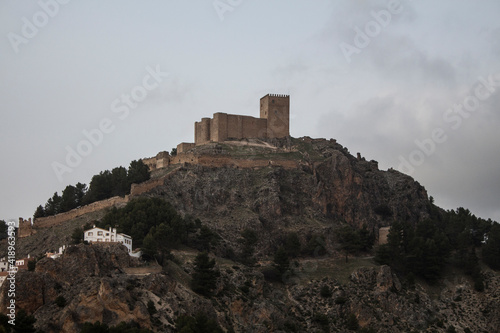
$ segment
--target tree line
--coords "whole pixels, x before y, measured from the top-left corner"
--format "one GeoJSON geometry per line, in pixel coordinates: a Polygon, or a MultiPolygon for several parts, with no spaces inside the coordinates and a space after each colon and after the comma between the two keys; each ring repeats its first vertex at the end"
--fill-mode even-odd
{"type": "Polygon", "coordinates": [[[490,219],[486,220],[474,216],[469,210],[462,208],[441,213],[433,205],[430,218],[415,225],[405,222],[395,222],[391,227],[388,237],[388,242],[378,248],[375,259],[382,264],[388,264],[403,275],[418,276],[423,278],[430,282],[436,281],[441,275],[444,268],[448,264],[458,267],[473,278],[476,290],[480,291],[484,289],[483,280],[480,267],[480,260],[478,254],[482,257],[482,261],[493,269],[500,269],[500,225],[490,219]]]}
{"type": "Polygon", "coordinates": [[[133,238],[134,248],[140,247],[143,254],[143,258],[148,260],[155,259],[163,266],[170,257],[170,250],[176,248],[180,245],[185,245],[203,251],[209,251],[211,247],[217,243],[220,237],[198,219],[194,219],[188,216],[184,217],[178,214],[174,207],[169,203],[159,198],[138,198],[131,201],[123,208],[113,208],[95,225],[106,229],[110,227],[117,228],[118,231],[129,235],[133,238]]]}
{"type": "Polygon", "coordinates": [[[136,183],[140,183],[150,179],[150,174],[148,166],[143,163],[142,160],[135,160],[130,163],[128,170],[122,166],[115,168],[110,171],[106,170],[92,177],[89,187],[85,184],[79,182],[75,185],[69,185],[63,190],[60,196],[56,191],[52,197],[48,199],[44,206],[40,205],[35,209],[34,218],[50,216],[69,211],[80,206],[86,205],[116,196],[122,196],[130,194],[131,184],[136,183]]]}

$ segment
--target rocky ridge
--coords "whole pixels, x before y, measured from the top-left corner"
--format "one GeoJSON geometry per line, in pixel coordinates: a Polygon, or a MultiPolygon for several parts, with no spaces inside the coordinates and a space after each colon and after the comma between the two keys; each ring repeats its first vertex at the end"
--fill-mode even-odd
{"type": "MultiPolygon", "coordinates": [[[[78,332],[84,322],[100,321],[112,326],[124,321],[132,320],[147,328],[160,332],[174,332],[176,318],[182,314],[194,315],[202,312],[215,319],[224,330],[230,332],[318,332],[325,331],[350,332],[354,324],[376,332],[444,332],[450,325],[462,333],[467,328],[474,332],[494,332],[500,323],[500,280],[498,274],[491,272],[487,273],[485,293],[475,292],[468,278],[450,276],[438,294],[432,294],[428,286],[418,283],[413,287],[400,280],[388,266],[361,267],[353,271],[346,282],[338,281],[333,273],[318,279],[312,278],[314,270],[300,259],[296,267],[297,274],[288,278],[285,284],[266,282],[259,268],[251,268],[216,257],[221,275],[213,298],[209,299],[195,293],[189,289],[189,274],[193,269],[191,257],[180,257],[177,263],[170,262],[162,272],[138,274],[127,273],[127,269],[138,265],[122,246],[85,245],[81,244],[70,248],[60,259],[44,259],[38,262],[35,271],[23,271],[18,274],[18,305],[36,316],[38,327],[46,332],[78,332]],[[56,297],[63,297],[67,303],[61,308],[56,303],[56,297]],[[150,301],[154,305],[155,313],[147,311],[150,301]]],[[[5,306],[6,291],[2,288],[2,306],[5,306]]]]}
{"type": "MultiPolygon", "coordinates": [[[[110,325],[132,320],[147,328],[160,332],[173,332],[176,318],[180,315],[202,312],[213,318],[228,332],[310,332],[333,331],[346,332],[356,324],[376,332],[446,331],[451,324],[459,332],[494,332],[500,325],[499,274],[484,268],[486,289],[482,294],[475,291],[469,279],[460,274],[448,274],[440,285],[432,287],[419,280],[414,286],[396,276],[388,266],[378,266],[368,259],[350,270],[339,257],[336,229],[348,225],[359,227],[365,225],[376,234],[377,229],[399,220],[417,223],[429,216],[430,204],[425,189],[410,177],[394,170],[380,171],[376,162],[353,156],[334,140],[298,138],[272,141],[277,150],[258,146],[214,144],[203,147],[204,153],[229,155],[239,159],[270,159],[267,167],[245,168],[186,164],[155,171],[152,181],[159,183],[141,196],[159,197],[169,201],[181,214],[199,218],[222,237],[220,244],[213,249],[220,273],[215,297],[209,299],[192,292],[189,286],[195,253],[173,253],[178,261],[170,263],[159,273],[157,267],[146,267],[140,275],[131,269],[144,264],[132,260],[120,246],[101,247],[80,245],[69,248],[59,260],[45,258],[39,261],[34,272],[23,271],[18,274],[18,305],[37,317],[37,326],[47,332],[77,332],[85,321],[100,321],[110,325]],[[303,245],[313,237],[319,237],[327,253],[313,258],[300,257],[293,263],[295,275],[281,279],[284,283],[265,281],[260,265],[268,265],[279,241],[287,232],[297,232],[303,245]],[[227,259],[227,253],[241,251],[240,232],[247,228],[255,230],[259,237],[256,249],[257,267],[248,267],[227,259]],[[299,167],[290,169],[271,164],[275,158],[295,160],[299,167]],[[67,304],[60,308],[56,303],[56,298],[62,296],[67,304]],[[148,312],[148,302],[153,303],[157,313],[148,312]],[[346,278],[339,278],[339,271],[349,272],[346,278]],[[324,261],[333,263],[322,268],[324,261]]],[[[69,242],[71,230],[93,220],[101,218],[106,211],[100,211],[39,232],[35,235],[19,240],[19,251],[38,255],[69,242]]],[[[3,287],[1,301],[5,305],[6,295],[3,287]]]]}

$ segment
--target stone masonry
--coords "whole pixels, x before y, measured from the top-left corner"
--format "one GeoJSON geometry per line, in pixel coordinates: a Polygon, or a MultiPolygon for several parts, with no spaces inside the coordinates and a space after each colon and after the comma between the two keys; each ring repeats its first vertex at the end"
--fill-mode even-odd
{"type": "Polygon", "coordinates": [[[183,143],[177,146],[177,152],[181,153],[195,146],[202,145],[211,142],[222,142],[229,139],[262,138],[282,138],[290,135],[289,130],[289,115],[290,99],[289,95],[268,94],[260,99],[260,118],[256,118],[251,116],[236,115],[224,113],[215,113],[212,118],[202,118],[200,122],[195,122],[195,143],[183,143]]]}

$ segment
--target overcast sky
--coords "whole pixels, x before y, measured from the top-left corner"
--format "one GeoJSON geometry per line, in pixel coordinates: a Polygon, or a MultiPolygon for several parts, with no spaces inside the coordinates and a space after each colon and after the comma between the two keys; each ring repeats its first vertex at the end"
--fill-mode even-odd
{"type": "Polygon", "coordinates": [[[0,152],[0,219],[27,218],[56,191],[60,193],[67,185],[79,182],[89,183],[92,175],[121,165],[127,167],[132,160],[156,155],[158,151],[169,150],[181,142],[193,142],[193,121],[221,112],[259,116],[259,98],[268,93],[291,94],[291,136],[334,138],[352,152],[378,161],[381,169],[395,168],[411,174],[444,209],[466,207],[478,216],[500,221],[500,19],[500,2],[496,0],[468,1],[397,1],[317,0],[313,1],[271,0],[161,0],[139,1],[117,0],[51,0],[25,1],[5,0],[0,2],[0,152]]]}

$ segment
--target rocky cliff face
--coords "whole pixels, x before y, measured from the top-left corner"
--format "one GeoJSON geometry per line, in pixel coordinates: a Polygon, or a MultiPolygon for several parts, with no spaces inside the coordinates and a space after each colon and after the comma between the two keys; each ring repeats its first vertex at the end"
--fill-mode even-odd
{"type": "MultiPolygon", "coordinates": [[[[37,319],[37,326],[43,327],[44,331],[53,332],[77,332],[80,324],[87,321],[94,322],[98,320],[102,322],[108,322],[113,325],[130,320],[142,321],[145,327],[150,327],[148,311],[141,303],[132,302],[133,293],[128,291],[123,286],[126,282],[126,277],[123,273],[123,269],[129,268],[135,264],[123,246],[116,244],[109,245],[87,246],[82,245],[69,247],[63,256],[57,260],[46,258],[38,261],[35,271],[20,271],[16,276],[16,306],[25,310],[29,313],[34,313],[37,319]],[[56,305],[56,297],[61,297],[66,301],[66,305],[62,307],[56,305]]],[[[5,285],[1,289],[1,302],[3,309],[9,300],[7,296],[5,285]]]]}
{"type": "MultiPolygon", "coordinates": [[[[402,220],[416,223],[426,218],[430,207],[425,189],[410,177],[394,170],[384,171],[378,169],[377,162],[354,157],[343,147],[334,140],[307,138],[275,140],[258,145],[246,142],[232,145],[216,144],[197,147],[193,154],[216,159],[221,156],[244,161],[247,167],[215,166],[188,164],[156,170],[150,184],[140,184],[148,190],[140,195],[161,197],[170,202],[178,211],[198,218],[218,231],[230,243],[238,239],[243,228],[251,228],[261,232],[263,246],[273,243],[273,236],[284,230],[298,231],[303,236],[314,234],[331,235],[338,226],[346,223],[356,227],[366,226],[377,235],[378,227],[391,225],[393,221],[402,220]],[[286,168],[274,165],[277,160],[294,162],[295,168],[286,168]],[[268,159],[268,167],[252,167],[252,161],[260,161],[268,159]]],[[[42,255],[48,250],[56,250],[64,244],[69,244],[71,232],[86,223],[102,218],[104,211],[96,211],[48,228],[38,229],[36,235],[18,240],[18,255],[42,255]]]]}
{"type": "MultiPolygon", "coordinates": [[[[262,231],[262,241],[272,241],[273,231],[288,229],[300,230],[303,235],[314,233],[328,233],[340,225],[347,223],[355,227],[366,226],[376,234],[379,227],[391,225],[393,221],[402,220],[416,223],[426,218],[430,206],[425,189],[410,177],[394,170],[384,171],[379,170],[376,162],[354,157],[344,148],[333,140],[317,140],[304,138],[294,139],[286,154],[270,154],[270,166],[262,168],[213,167],[187,164],[165,175],[164,184],[153,189],[146,195],[161,197],[170,202],[182,213],[201,218],[203,222],[215,228],[228,240],[237,239],[241,231],[248,227],[262,231]],[[299,162],[299,168],[289,169],[272,166],[272,158],[293,158],[299,162]]],[[[247,148],[245,158],[262,158],[263,152],[247,148]]]]}
{"type": "MultiPolygon", "coordinates": [[[[221,144],[199,148],[214,156],[220,154],[246,160],[245,167],[228,167],[185,164],[179,167],[154,171],[155,186],[142,195],[164,198],[183,214],[199,218],[221,235],[222,239],[215,252],[220,275],[214,297],[209,299],[194,293],[189,287],[195,251],[176,251],[177,263],[171,262],[158,273],[158,267],[135,268],[142,263],[134,261],[121,246],[80,245],[69,248],[59,260],[45,258],[39,261],[34,272],[22,271],[17,274],[16,305],[35,315],[38,327],[46,332],[78,332],[84,322],[101,321],[111,326],[133,320],[143,327],[159,332],[173,332],[176,318],[182,314],[192,315],[202,312],[215,319],[226,332],[346,332],[359,326],[377,332],[445,331],[452,325],[459,332],[494,332],[500,325],[500,279],[497,273],[485,270],[485,292],[477,293],[468,279],[459,274],[449,273],[439,285],[431,286],[419,282],[414,286],[402,281],[386,266],[378,266],[370,259],[353,259],[354,267],[337,258],[336,229],[347,224],[356,227],[366,226],[376,234],[378,228],[400,220],[418,223],[428,216],[430,206],[425,189],[410,177],[393,170],[380,171],[376,162],[353,156],[334,140],[292,139],[270,142],[278,149],[247,145],[228,146],[221,144]],[[303,257],[293,262],[294,275],[281,277],[281,282],[267,282],[261,268],[269,265],[279,240],[289,231],[296,231],[303,245],[313,235],[319,237],[326,250],[325,256],[303,257]],[[260,238],[256,247],[257,267],[248,267],[224,258],[226,249],[241,250],[241,231],[246,228],[254,229],[260,238]],[[297,168],[286,168],[272,163],[277,159],[293,160],[297,168]],[[269,166],[252,168],[251,159],[269,159],[269,166]]],[[[95,212],[19,240],[18,254],[40,254],[68,243],[71,231],[87,222],[101,218],[105,212],[95,212]]],[[[7,300],[5,284],[1,291],[0,305],[5,309],[7,300]]]]}
{"type": "MultiPolygon", "coordinates": [[[[398,279],[388,266],[372,266],[355,269],[345,282],[337,280],[333,271],[320,274],[318,268],[310,265],[312,261],[299,260],[295,265],[296,274],[283,279],[287,283],[270,283],[265,280],[259,268],[250,268],[217,258],[220,275],[214,297],[210,300],[193,292],[189,288],[189,274],[192,270],[192,256],[179,256],[178,264],[170,262],[163,272],[147,274],[135,275],[130,273],[130,267],[137,265],[120,245],[104,246],[77,245],[71,248],[61,259],[41,259],[33,272],[23,271],[18,274],[17,306],[33,313],[37,319],[37,327],[46,332],[77,332],[84,322],[101,321],[111,326],[133,320],[143,327],[159,332],[174,332],[176,318],[182,314],[193,315],[201,311],[216,320],[224,330],[236,332],[348,332],[358,326],[376,332],[446,331],[452,325],[459,332],[494,332],[500,326],[500,277],[492,271],[486,274],[486,290],[482,293],[475,292],[468,279],[452,275],[440,286],[429,287],[418,283],[413,287],[398,279]],[[58,296],[66,299],[66,305],[59,307],[55,301],[58,296]],[[152,303],[156,311],[148,312],[148,303],[152,303]]],[[[2,287],[2,309],[6,304],[6,288],[2,287]]],[[[336,261],[337,269],[341,269],[341,263],[336,261]]]]}

